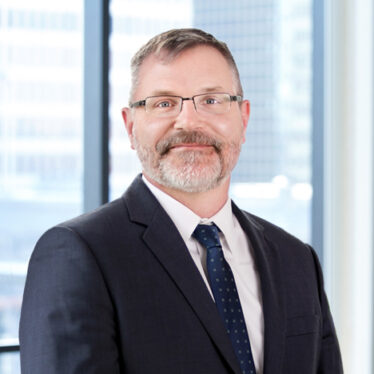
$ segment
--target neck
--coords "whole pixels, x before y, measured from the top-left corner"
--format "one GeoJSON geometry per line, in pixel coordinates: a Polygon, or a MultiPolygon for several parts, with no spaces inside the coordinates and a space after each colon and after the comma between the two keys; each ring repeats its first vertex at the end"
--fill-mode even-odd
{"type": "Polygon", "coordinates": [[[161,190],[187,207],[200,217],[203,218],[209,218],[216,214],[224,205],[228,198],[228,193],[230,178],[228,178],[215,188],[208,191],[196,193],[191,193],[166,187],[156,182],[144,174],[145,178],[151,183],[161,190]]]}

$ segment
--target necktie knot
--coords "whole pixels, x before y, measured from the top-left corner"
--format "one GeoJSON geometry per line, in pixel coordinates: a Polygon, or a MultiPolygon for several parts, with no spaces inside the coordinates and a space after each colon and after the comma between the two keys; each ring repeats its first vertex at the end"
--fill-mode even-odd
{"type": "Polygon", "coordinates": [[[219,237],[219,230],[217,226],[213,224],[213,225],[198,224],[192,235],[201,245],[208,249],[212,248],[213,247],[221,247],[221,245],[219,237]]]}

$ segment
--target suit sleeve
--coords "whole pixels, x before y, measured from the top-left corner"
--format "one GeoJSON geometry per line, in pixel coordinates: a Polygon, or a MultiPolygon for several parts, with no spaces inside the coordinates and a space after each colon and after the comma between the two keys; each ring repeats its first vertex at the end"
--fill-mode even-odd
{"type": "Polygon", "coordinates": [[[322,339],[319,363],[318,368],[318,374],[343,374],[343,369],[340,351],[335,329],[327,298],[324,290],[322,270],[317,256],[314,250],[311,249],[315,265],[319,283],[318,285],[321,305],[323,322],[322,329],[322,339]]]}
{"type": "Polygon", "coordinates": [[[86,243],[71,229],[64,227],[56,227],[44,234],[37,244],[30,261],[24,294],[20,324],[20,340],[21,370],[22,374],[86,374],[119,373],[118,350],[115,333],[114,310],[105,283],[97,263],[86,243]]]}

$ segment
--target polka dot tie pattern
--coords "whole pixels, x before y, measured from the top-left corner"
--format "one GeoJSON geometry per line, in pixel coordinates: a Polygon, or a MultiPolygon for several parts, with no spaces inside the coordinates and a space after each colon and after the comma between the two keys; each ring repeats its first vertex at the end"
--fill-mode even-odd
{"type": "Polygon", "coordinates": [[[242,370],[242,374],[255,374],[255,367],[252,355],[250,344],[239,297],[236,286],[233,274],[229,265],[224,258],[222,247],[219,238],[219,230],[217,226],[213,225],[203,225],[199,224],[192,235],[201,245],[207,249],[207,268],[210,286],[215,300],[218,311],[222,318],[242,370]]]}

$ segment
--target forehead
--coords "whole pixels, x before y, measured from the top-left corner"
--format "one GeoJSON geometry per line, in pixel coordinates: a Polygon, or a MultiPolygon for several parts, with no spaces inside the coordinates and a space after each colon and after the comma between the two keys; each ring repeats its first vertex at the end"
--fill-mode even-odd
{"type": "Polygon", "coordinates": [[[219,91],[231,93],[235,92],[235,82],[233,69],[219,51],[212,47],[204,46],[197,46],[184,51],[172,59],[165,56],[157,56],[153,54],[147,57],[144,61],[139,70],[137,86],[134,93],[137,99],[161,93],[168,93],[183,96],[188,96],[200,93],[214,89],[219,91]]]}

